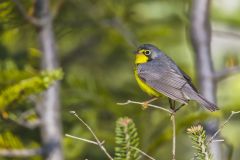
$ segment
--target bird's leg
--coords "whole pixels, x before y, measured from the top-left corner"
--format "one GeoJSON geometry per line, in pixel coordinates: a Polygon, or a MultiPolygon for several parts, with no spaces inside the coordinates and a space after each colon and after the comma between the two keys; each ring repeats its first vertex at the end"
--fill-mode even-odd
{"type": "Polygon", "coordinates": [[[148,104],[158,99],[159,98],[155,97],[147,101],[144,101],[142,105],[143,107],[143,109],[147,109],[148,108],[148,104]]]}
{"type": "Polygon", "coordinates": [[[175,105],[176,107],[175,101],[170,98],[168,98],[169,103],[170,107],[174,112],[175,110],[175,105]]]}
{"type": "Polygon", "coordinates": [[[182,108],[184,106],[185,106],[184,102],[183,104],[180,104],[180,106],[176,108],[175,109],[174,111],[176,112],[182,108]]]}
{"type": "Polygon", "coordinates": [[[176,101],[172,100],[173,99],[168,98],[171,110],[174,112],[176,112],[182,108],[185,104],[180,104],[177,108],[176,105],[176,101]]]}

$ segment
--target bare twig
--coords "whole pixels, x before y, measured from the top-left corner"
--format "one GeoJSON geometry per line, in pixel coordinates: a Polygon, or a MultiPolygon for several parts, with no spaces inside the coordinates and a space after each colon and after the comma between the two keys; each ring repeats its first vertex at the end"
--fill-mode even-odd
{"type": "Polygon", "coordinates": [[[9,157],[29,157],[38,155],[42,154],[42,149],[0,149],[0,156],[9,157]]]}
{"type": "MultiPolygon", "coordinates": [[[[87,126],[89,125],[81,119],[75,111],[71,111],[70,113],[71,113],[76,117],[78,118],[80,122],[84,124],[91,133],[96,141],[97,144],[100,148],[107,156],[110,160],[114,160],[113,159],[109,153],[108,153],[106,149],[103,145],[103,142],[101,142],[93,131],[90,127],[91,126],[87,126]]],[[[77,138],[82,140],[84,139],[81,138],[77,138]]],[[[89,143],[90,143],[90,142],[88,139],[89,143]]],[[[84,141],[86,141],[85,139],[84,141]]],[[[92,142],[94,142],[93,140],[92,142]]]]}
{"type": "Polygon", "coordinates": [[[175,118],[175,114],[174,112],[171,116],[171,118],[173,129],[173,133],[172,138],[173,136],[172,141],[173,144],[172,145],[172,160],[176,160],[176,125],[175,118]]]}
{"type": "Polygon", "coordinates": [[[224,139],[215,139],[217,140],[212,140],[212,142],[224,142],[224,139]]]}
{"type": "Polygon", "coordinates": [[[41,26],[42,24],[39,19],[36,18],[32,16],[29,16],[23,6],[19,1],[20,0],[12,0],[16,5],[19,11],[26,20],[32,24],[36,26],[41,26]]]}
{"type": "Polygon", "coordinates": [[[220,81],[230,76],[235,74],[240,73],[240,66],[235,66],[233,67],[224,69],[220,71],[215,72],[214,77],[214,78],[216,81],[220,81]]]}
{"type": "Polygon", "coordinates": [[[207,144],[211,143],[218,134],[225,126],[235,114],[239,114],[240,112],[240,111],[232,111],[230,115],[227,119],[219,128],[214,134],[208,141],[207,144]]]}
{"type": "MultiPolygon", "coordinates": [[[[123,103],[116,103],[119,105],[136,104],[144,105],[144,103],[142,102],[140,102],[129,100],[123,103]]],[[[151,104],[148,104],[149,107],[156,108],[162,110],[171,114],[172,114],[172,111],[164,108],[163,107],[151,104]]]]}
{"type": "Polygon", "coordinates": [[[240,39],[240,33],[239,32],[235,32],[226,30],[219,30],[216,29],[212,30],[213,34],[216,34],[214,35],[225,38],[229,37],[230,39],[230,37],[236,39],[240,39]]]}
{"type": "Polygon", "coordinates": [[[98,143],[94,141],[82,138],[74,136],[67,134],[64,135],[67,137],[68,137],[79,140],[89,143],[93,144],[98,145],[98,143]]]}
{"type": "Polygon", "coordinates": [[[131,146],[129,147],[139,152],[143,155],[152,160],[157,160],[155,159],[143,151],[138,148],[131,146]]]}

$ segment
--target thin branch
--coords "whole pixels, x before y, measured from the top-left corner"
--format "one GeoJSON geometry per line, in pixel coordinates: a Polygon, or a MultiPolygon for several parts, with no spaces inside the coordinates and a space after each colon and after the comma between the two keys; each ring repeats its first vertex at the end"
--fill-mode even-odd
{"type": "Polygon", "coordinates": [[[43,154],[42,153],[42,149],[0,149],[0,156],[9,157],[29,157],[39,155],[43,154]]]}
{"type": "Polygon", "coordinates": [[[155,159],[143,151],[138,148],[131,146],[129,147],[139,152],[143,155],[152,160],[157,160],[155,159]]]}
{"type": "Polygon", "coordinates": [[[240,37],[240,33],[238,32],[228,31],[224,30],[226,31],[214,29],[212,30],[213,34],[215,34],[217,36],[225,38],[229,37],[230,38],[231,37],[235,39],[238,39],[239,41],[240,37]]]}
{"type": "Polygon", "coordinates": [[[93,144],[98,145],[98,143],[94,141],[82,138],[74,136],[67,134],[64,135],[67,137],[68,137],[79,140],[89,143],[93,144]]]}
{"type": "Polygon", "coordinates": [[[217,81],[220,81],[226,78],[235,74],[240,73],[240,66],[235,66],[233,67],[224,69],[220,71],[216,71],[214,75],[214,79],[217,81]]]}
{"type": "Polygon", "coordinates": [[[209,138],[208,144],[211,143],[218,134],[225,126],[235,114],[239,114],[240,112],[240,111],[232,111],[230,115],[227,119],[219,128],[210,139],[209,138]]]}
{"type": "Polygon", "coordinates": [[[32,129],[33,129],[40,126],[41,123],[39,119],[35,120],[31,122],[30,120],[30,122],[23,120],[22,120],[18,119],[20,120],[16,119],[17,120],[11,119],[12,120],[19,125],[20,125],[27,128],[32,129]]]}
{"type": "Polygon", "coordinates": [[[90,127],[91,126],[87,126],[89,125],[81,119],[75,111],[71,111],[70,113],[71,113],[76,117],[78,118],[80,122],[84,124],[91,133],[96,141],[97,144],[100,148],[107,156],[110,160],[114,160],[113,159],[109,153],[108,153],[106,149],[103,145],[103,142],[101,142],[93,131],[90,127]]]}
{"type": "Polygon", "coordinates": [[[224,139],[215,139],[217,140],[212,140],[213,144],[215,142],[224,142],[224,139]]]}
{"type": "Polygon", "coordinates": [[[123,22],[120,18],[116,17],[115,18],[109,21],[107,21],[110,25],[116,29],[123,37],[126,41],[127,43],[133,47],[137,47],[139,44],[139,43],[136,38],[135,36],[123,22]]]}
{"type": "Polygon", "coordinates": [[[173,129],[173,133],[172,138],[173,136],[172,141],[173,144],[172,145],[172,160],[176,160],[176,125],[175,118],[175,114],[174,112],[171,116],[171,118],[173,129]]]}
{"type": "MultiPolygon", "coordinates": [[[[171,114],[174,113],[172,111],[164,108],[163,107],[151,104],[148,104],[149,107],[156,108],[162,110],[171,114]]],[[[144,103],[142,102],[140,102],[129,100],[123,103],[116,103],[119,105],[136,104],[144,105],[144,103]]]]}
{"type": "Polygon", "coordinates": [[[20,0],[12,0],[16,5],[19,11],[26,20],[32,24],[36,26],[42,26],[42,23],[36,18],[32,16],[29,16],[23,6],[19,1],[20,0]]]}
{"type": "Polygon", "coordinates": [[[13,117],[10,116],[9,119],[16,123],[17,123],[17,124],[30,129],[33,129],[39,126],[40,124],[40,120],[37,116],[34,120],[29,121],[27,120],[29,116],[34,115],[35,113],[35,111],[31,109],[32,110],[27,110],[27,111],[22,113],[22,114],[19,115],[21,116],[13,117]]]}

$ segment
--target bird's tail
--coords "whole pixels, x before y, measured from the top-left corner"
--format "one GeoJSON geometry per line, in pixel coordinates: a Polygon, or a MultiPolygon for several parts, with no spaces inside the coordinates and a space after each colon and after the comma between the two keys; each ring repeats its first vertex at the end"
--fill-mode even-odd
{"type": "Polygon", "coordinates": [[[210,102],[201,95],[199,93],[198,96],[195,96],[194,99],[196,101],[206,108],[207,109],[212,112],[218,110],[219,110],[219,109],[216,104],[215,104],[211,102],[210,102]]]}

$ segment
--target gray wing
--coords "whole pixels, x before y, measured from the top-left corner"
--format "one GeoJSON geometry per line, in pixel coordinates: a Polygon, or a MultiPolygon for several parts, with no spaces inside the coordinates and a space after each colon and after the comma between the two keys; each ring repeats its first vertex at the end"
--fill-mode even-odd
{"type": "Polygon", "coordinates": [[[179,74],[183,76],[193,90],[197,93],[198,93],[198,92],[197,88],[193,85],[192,80],[184,71],[180,69],[170,57],[167,56],[163,57],[164,58],[164,62],[169,64],[170,63],[172,64],[167,66],[171,66],[171,70],[172,69],[179,74]]]}
{"type": "Polygon", "coordinates": [[[189,98],[183,91],[183,87],[190,87],[187,80],[185,79],[183,75],[173,68],[172,68],[164,62],[162,64],[160,61],[156,62],[157,61],[153,62],[152,61],[147,63],[139,65],[138,68],[138,76],[146,83],[151,87],[157,91],[163,94],[172,99],[186,104],[188,102],[189,98]]]}

